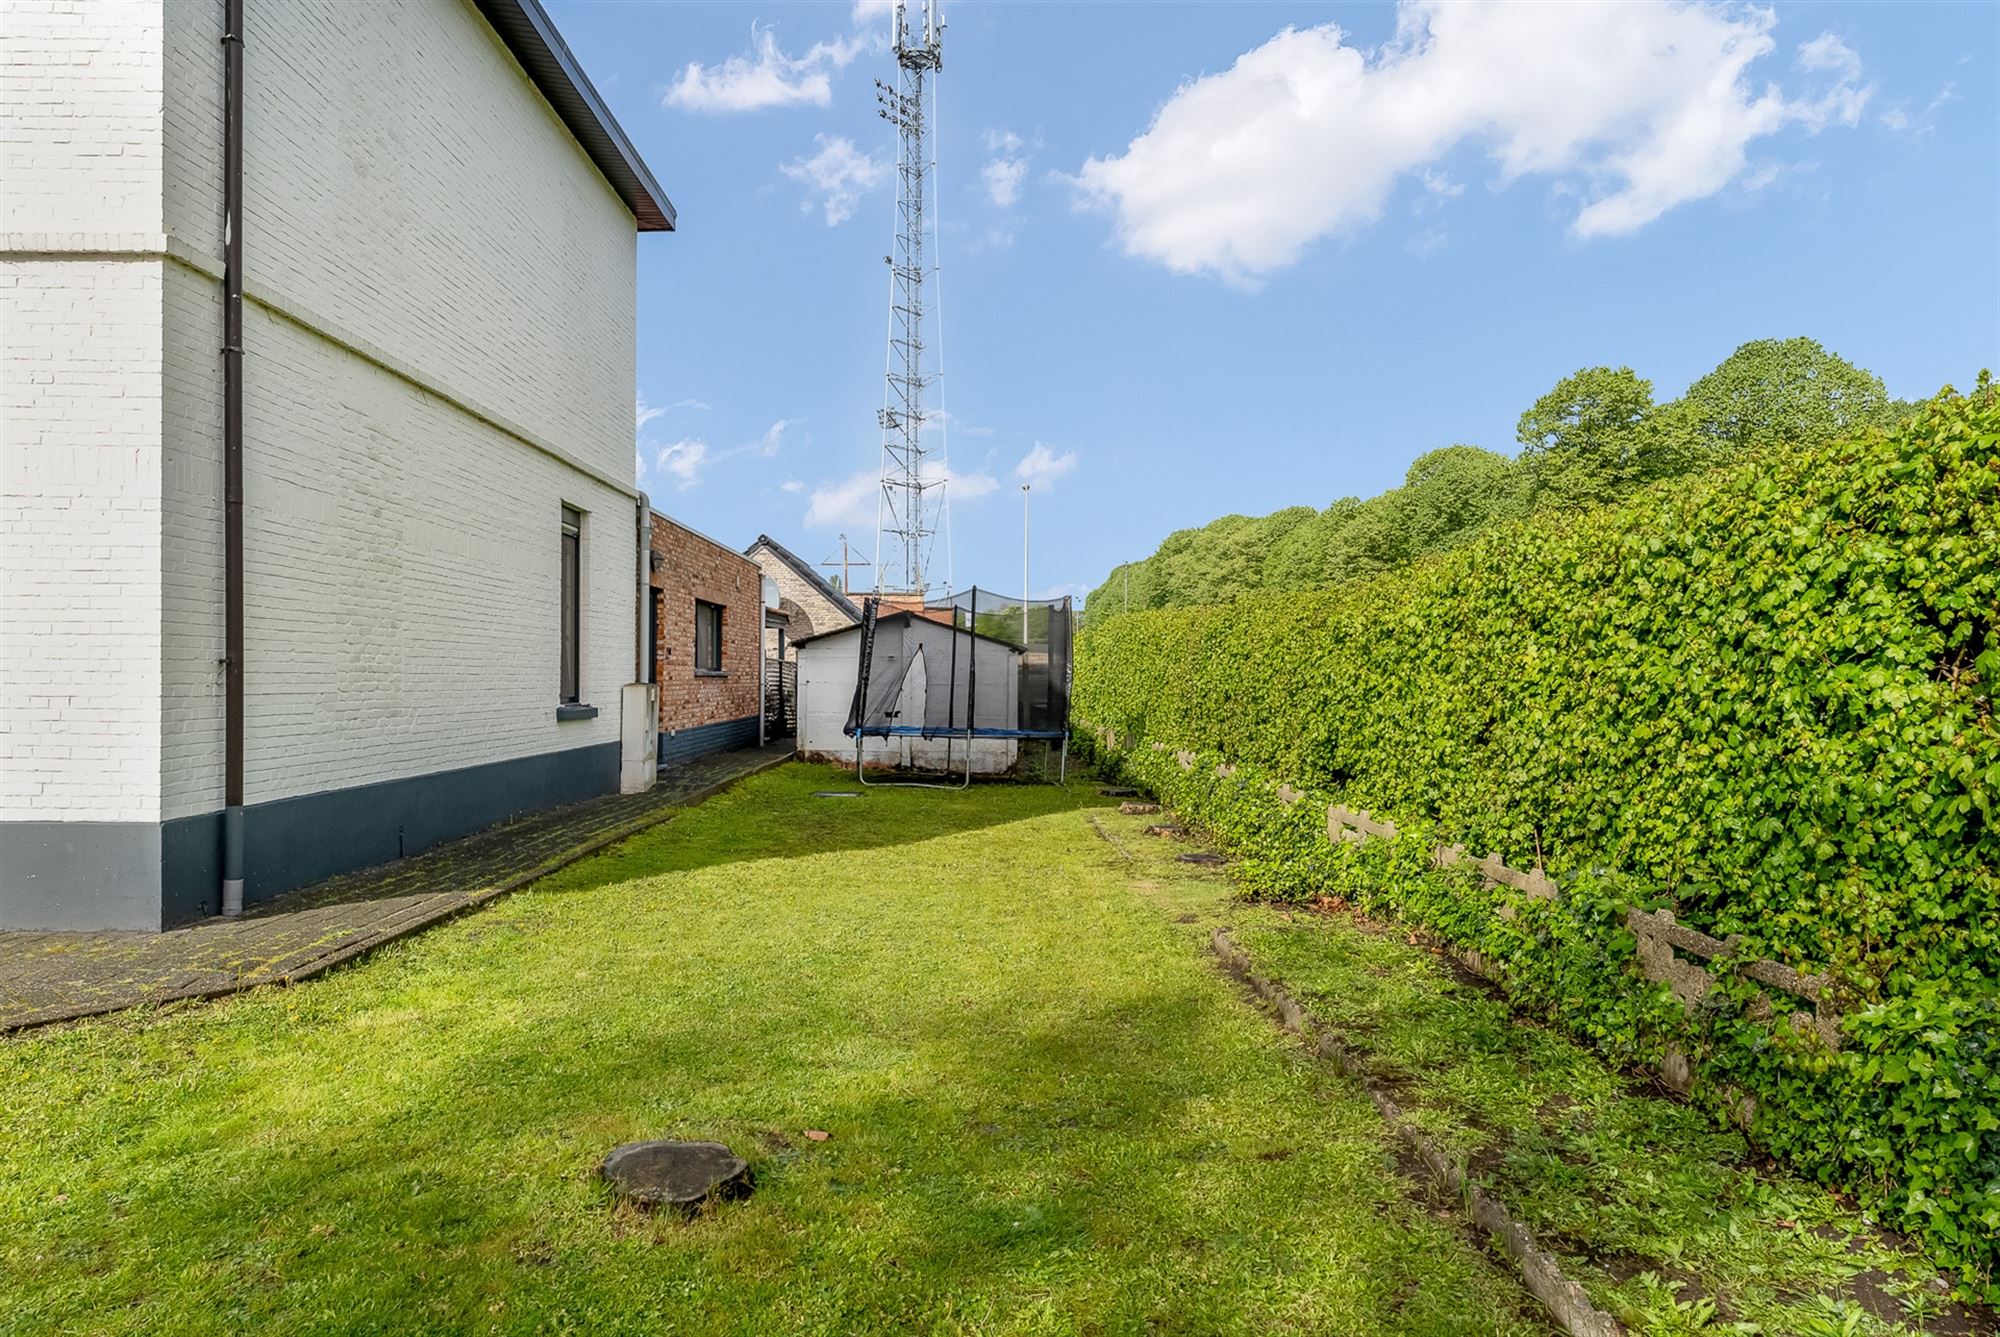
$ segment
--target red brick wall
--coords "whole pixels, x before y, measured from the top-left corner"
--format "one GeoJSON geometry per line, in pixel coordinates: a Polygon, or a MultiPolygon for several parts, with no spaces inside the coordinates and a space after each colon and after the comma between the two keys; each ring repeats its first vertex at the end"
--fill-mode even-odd
{"type": "Polygon", "coordinates": [[[660,610],[654,649],[654,676],[659,685],[661,730],[673,731],[757,715],[762,613],[761,571],[755,562],[656,513],[652,517],[650,582],[660,610]],[[722,673],[718,676],[695,673],[695,603],[697,599],[723,606],[722,673]]]}

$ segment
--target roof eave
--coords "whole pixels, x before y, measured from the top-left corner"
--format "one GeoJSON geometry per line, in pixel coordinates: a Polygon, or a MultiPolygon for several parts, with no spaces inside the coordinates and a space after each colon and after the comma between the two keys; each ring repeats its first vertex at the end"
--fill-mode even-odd
{"type": "Polygon", "coordinates": [[[596,90],[538,0],[473,0],[552,108],[632,212],[639,232],[674,231],[677,215],[673,205],[596,90]]]}
{"type": "Polygon", "coordinates": [[[766,534],[761,534],[745,551],[747,555],[761,544],[767,546],[789,567],[824,597],[833,602],[835,606],[858,622],[861,616],[861,608],[844,592],[833,587],[828,580],[810,567],[787,548],[766,534]]]}
{"type": "MultiPolygon", "coordinates": [[[[962,633],[974,639],[994,644],[1020,655],[1028,654],[1027,647],[1003,638],[925,617],[924,621],[947,630],[962,633]]],[[[793,647],[801,647],[811,643],[861,631],[861,624],[856,623],[794,639],[791,643],[793,647]]],[[[877,626],[890,621],[913,619],[919,616],[914,610],[904,610],[878,617],[877,626]]]]}

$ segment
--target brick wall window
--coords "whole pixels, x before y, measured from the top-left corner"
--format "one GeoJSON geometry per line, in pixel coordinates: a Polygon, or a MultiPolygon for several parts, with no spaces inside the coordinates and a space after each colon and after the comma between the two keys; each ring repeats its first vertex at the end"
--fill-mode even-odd
{"type": "Polygon", "coordinates": [[[711,673],[720,674],[723,670],[722,647],[723,621],[723,606],[698,599],[695,603],[695,668],[698,673],[711,673]]]}
{"type": "Polygon", "coordinates": [[[561,531],[561,631],[560,703],[570,704],[580,702],[581,536],[582,514],[566,505],[562,508],[561,531]]]}

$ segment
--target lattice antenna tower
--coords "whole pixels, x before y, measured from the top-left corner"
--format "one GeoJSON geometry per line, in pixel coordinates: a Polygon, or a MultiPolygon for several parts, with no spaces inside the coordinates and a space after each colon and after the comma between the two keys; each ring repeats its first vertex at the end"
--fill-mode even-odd
{"type": "Polygon", "coordinates": [[[899,70],[896,86],[876,80],[880,115],[898,131],[896,226],[893,255],[885,257],[890,270],[889,324],[884,403],[878,415],[883,437],[876,563],[877,588],[923,594],[928,586],[927,568],[933,540],[946,514],[943,438],[934,468],[926,458],[925,427],[935,413],[926,403],[942,372],[927,353],[926,326],[935,319],[935,296],[927,293],[926,280],[935,280],[935,161],[932,137],[935,106],[935,76],[941,67],[941,25],[937,0],[894,1],[894,50],[899,70]]]}

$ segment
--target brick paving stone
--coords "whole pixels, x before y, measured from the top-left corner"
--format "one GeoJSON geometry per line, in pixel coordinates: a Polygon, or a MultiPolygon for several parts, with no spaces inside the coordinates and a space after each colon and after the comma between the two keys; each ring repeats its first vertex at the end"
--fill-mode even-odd
{"type": "Polygon", "coordinates": [[[346,874],[250,908],[238,919],[213,918],[162,933],[111,931],[94,933],[0,932],[0,1032],[179,999],[213,997],[262,984],[297,982],[382,944],[527,884],[790,756],[791,743],[713,755],[662,772],[655,787],[643,794],[609,796],[520,819],[393,863],[346,874]]]}

